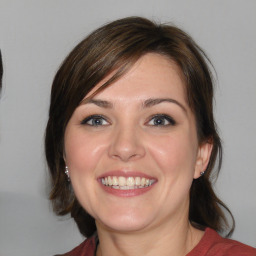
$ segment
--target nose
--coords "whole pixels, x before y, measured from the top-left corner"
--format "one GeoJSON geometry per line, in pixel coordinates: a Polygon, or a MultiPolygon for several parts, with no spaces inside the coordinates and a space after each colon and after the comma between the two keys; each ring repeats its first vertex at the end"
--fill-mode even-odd
{"type": "Polygon", "coordinates": [[[124,162],[133,161],[142,158],[145,154],[145,149],[143,145],[143,140],[141,135],[138,130],[140,128],[132,127],[119,127],[119,128],[114,131],[113,130],[113,135],[109,149],[109,155],[111,158],[118,159],[124,162]]]}

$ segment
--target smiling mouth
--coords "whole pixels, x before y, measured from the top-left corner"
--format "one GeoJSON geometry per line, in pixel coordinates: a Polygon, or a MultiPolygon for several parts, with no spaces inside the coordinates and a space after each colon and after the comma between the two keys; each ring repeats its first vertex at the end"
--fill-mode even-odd
{"type": "Polygon", "coordinates": [[[143,177],[133,177],[113,176],[108,176],[100,179],[101,183],[105,186],[106,186],[110,187],[114,189],[125,190],[139,189],[143,188],[148,187],[154,184],[157,181],[154,179],[150,179],[143,177]]]}

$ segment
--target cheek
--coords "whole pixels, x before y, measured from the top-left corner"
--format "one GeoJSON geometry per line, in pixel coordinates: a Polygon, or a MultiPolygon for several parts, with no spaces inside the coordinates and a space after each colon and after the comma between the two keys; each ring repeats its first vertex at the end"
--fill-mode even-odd
{"type": "Polygon", "coordinates": [[[101,136],[96,136],[94,137],[86,135],[83,131],[74,131],[71,129],[67,129],[65,140],[65,146],[66,162],[70,169],[73,174],[78,173],[81,175],[83,174],[85,175],[92,170],[94,170],[99,162],[100,157],[104,151],[105,145],[104,140],[102,140],[101,136]]]}
{"type": "Polygon", "coordinates": [[[76,197],[80,203],[89,213],[93,215],[93,206],[95,201],[97,201],[97,194],[95,190],[95,185],[97,182],[97,170],[100,170],[99,165],[102,158],[102,155],[105,150],[105,145],[103,140],[100,135],[95,137],[86,135],[83,130],[71,129],[67,129],[65,136],[65,143],[66,163],[69,168],[71,181],[76,197]]]}
{"type": "Polygon", "coordinates": [[[155,161],[163,172],[168,175],[176,176],[183,174],[185,175],[192,174],[188,176],[193,176],[197,152],[197,148],[196,144],[192,138],[189,134],[190,133],[186,134],[177,134],[166,137],[158,138],[158,140],[151,143],[150,150],[151,154],[155,161]]]}

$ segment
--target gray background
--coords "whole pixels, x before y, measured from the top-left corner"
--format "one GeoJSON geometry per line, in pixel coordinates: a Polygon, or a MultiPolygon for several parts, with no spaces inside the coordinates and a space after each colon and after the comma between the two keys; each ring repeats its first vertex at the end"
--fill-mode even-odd
{"type": "Polygon", "coordinates": [[[61,219],[53,215],[47,197],[47,173],[43,150],[44,129],[46,124],[51,83],[56,70],[67,53],[88,33],[104,23],[123,16],[139,15],[165,22],[170,21],[186,30],[206,50],[218,73],[215,114],[224,143],[224,159],[223,168],[216,186],[217,192],[230,208],[236,218],[237,226],[233,238],[256,247],[256,137],[256,84],[256,0],[241,0],[217,1],[209,0],[156,0],[104,0],[84,1],[48,0],[0,0],[0,43],[4,64],[4,72],[3,89],[0,104],[0,165],[0,256],[44,256],[67,251],[83,240],[72,220],[68,217],[61,219]]]}

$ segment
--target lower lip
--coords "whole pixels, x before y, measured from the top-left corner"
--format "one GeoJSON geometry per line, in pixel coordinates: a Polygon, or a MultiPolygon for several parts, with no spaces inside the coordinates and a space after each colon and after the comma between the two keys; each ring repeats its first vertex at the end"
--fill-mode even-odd
{"type": "Polygon", "coordinates": [[[133,189],[125,190],[115,189],[109,186],[107,186],[103,185],[99,180],[99,182],[103,190],[108,193],[116,196],[123,197],[132,197],[141,195],[149,191],[153,188],[156,183],[155,183],[150,186],[143,188],[133,189]]]}

